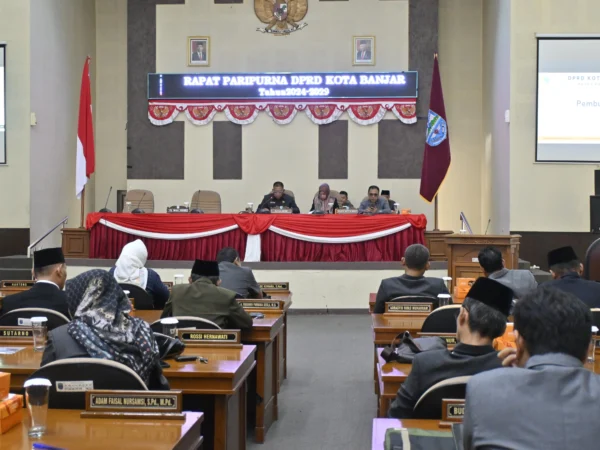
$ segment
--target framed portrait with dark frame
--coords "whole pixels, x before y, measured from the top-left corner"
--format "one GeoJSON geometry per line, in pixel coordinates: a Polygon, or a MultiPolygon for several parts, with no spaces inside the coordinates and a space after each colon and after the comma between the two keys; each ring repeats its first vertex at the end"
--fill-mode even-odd
{"type": "Polygon", "coordinates": [[[375,65],[375,36],[353,36],[353,65],[375,65]]]}
{"type": "Polygon", "coordinates": [[[203,66],[207,67],[210,66],[210,37],[206,36],[188,36],[187,55],[187,66],[203,66]]]}

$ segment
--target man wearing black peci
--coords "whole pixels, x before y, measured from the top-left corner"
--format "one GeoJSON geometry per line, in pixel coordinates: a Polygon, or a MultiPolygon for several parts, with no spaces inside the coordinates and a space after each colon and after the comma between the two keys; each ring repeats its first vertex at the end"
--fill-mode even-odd
{"type": "Polygon", "coordinates": [[[296,204],[294,199],[295,198],[285,193],[284,186],[281,181],[277,181],[273,184],[273,188],[270,194],[265,195],[258,207],[256,212],[269,212],[273,208],[290,208],[295,215],[301,212],[296,204]]]}

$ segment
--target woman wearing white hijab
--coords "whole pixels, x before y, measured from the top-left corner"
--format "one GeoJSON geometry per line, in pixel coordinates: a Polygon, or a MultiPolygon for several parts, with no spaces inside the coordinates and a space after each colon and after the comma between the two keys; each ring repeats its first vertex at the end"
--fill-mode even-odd
{"type": "Polygon", "coordinates": [[[162,282],[159,275],[154,270],[145,268],[147,260],[148,252],[144,243],[138,239],[124,246],[115,266],[111,271],[118,283],[128,283],[138,285],[150,293],[154,299],[154,304],[156,309],[162,309],[169,298],[169,292],[166,286],[162,282]]]}

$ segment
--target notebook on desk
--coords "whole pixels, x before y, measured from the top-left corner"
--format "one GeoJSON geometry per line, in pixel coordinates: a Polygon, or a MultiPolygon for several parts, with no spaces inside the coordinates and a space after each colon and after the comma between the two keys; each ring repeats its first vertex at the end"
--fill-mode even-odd
{"type": "Polygon", "coordinates": [[[455,450],[455,444],[452,432],[446,431],[426,430],[414,428],[405,428],[399,429],[391,428],[386,431],[384,450],[455,450]]]}

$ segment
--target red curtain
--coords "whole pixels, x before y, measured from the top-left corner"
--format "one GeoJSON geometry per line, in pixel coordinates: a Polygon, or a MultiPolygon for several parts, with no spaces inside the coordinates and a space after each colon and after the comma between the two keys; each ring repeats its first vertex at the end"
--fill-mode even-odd
{"type": "Polygon", "coordinates": [[[424,244],[424,230],[411,227],[406,230],[381,238],[357,243],[343,244],[327,244],[307,242],[286,237],[270,231],[261,234],[261,261],[292,261],[315,262],[346,262],[369,261],[373,262],[384,261],[400,261],[404,254],[406,248],[410,245],[417,243],[424,244]]]}
{"type": "Polygon", "coordinates": [[[90,258],[111,259],[117,259],[124,245],[137,239],[141,239],[148,248],[148,260],[193,260],[198,259],[215,260],[219,250],[224,247],[233,247],[240,253],[242,260],[245,254],[247,235],[239,228],[231,231],[203,238],[182,240],[161,240],[139,237],[109,228],[98,223],[90,232],[90,258]]]}

